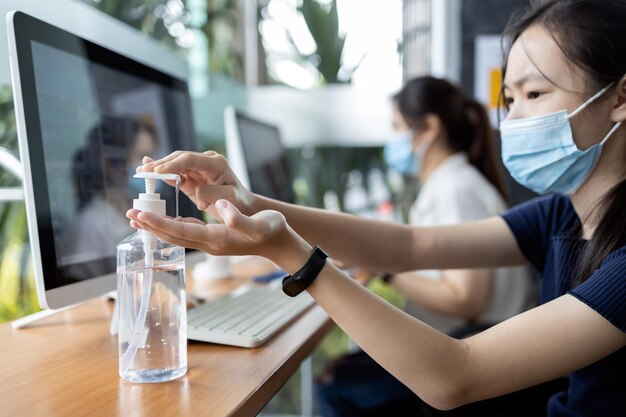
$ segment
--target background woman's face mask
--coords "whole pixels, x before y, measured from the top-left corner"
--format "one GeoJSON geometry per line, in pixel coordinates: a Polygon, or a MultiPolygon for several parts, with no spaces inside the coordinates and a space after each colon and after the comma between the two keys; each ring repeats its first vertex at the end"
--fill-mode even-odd
{"type": "Polygon", "coordinates": [[[502,159],[511,176],[520,184],[540,194],[553,193],[572,193],[578,190],[590,176],[598,161],[603,147],[606,142],[620,126],[621,122],[615,124],[603,139],[586,150],[582,151],[575,144],[569,119],[576,115],[604,94],[613,84],[609,84],[570,114],[563,110],[544,115],[500,122],[500,129],[502,144],[502,159]]]}
{"type": "Polygon", "coordinates": [[[384,151],[385,160],[388,166],[398,172],[408,176],[416,176],[421,168],[423,157],[432,142],[423,140],[414,151],[413,148],[413,134],[410,130],[406,132],[398,133],[385,144],[384,151]]]}
{"type": "Polygon", "coordinates": [[[416,169],[412,146],[412,135],[410,131],[397,133],[385,143],[384,152],[384,157],[387,164],[390,168],[404,175],[410,176],[415,175],[416,169]]]}

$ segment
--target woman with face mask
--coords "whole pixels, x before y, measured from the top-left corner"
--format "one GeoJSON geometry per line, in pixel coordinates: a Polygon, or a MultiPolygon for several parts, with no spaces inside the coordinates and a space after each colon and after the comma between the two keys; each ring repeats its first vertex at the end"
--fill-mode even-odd
{"type": "MultiPolygon", "coordinates": [[[[493,132],[484,107],[448,81],[431,77],[421,77],[408,81],[393,98],[393,124],[397,135],[385,145],[385,158],[390,168],[407,175],[417,176],[421,185],[418,196],[410,212],[410,225],[423,227],[451,225],[495,216],[506,210],[503,181],[499,174],[493,149],[493,132]]],[[[407,298],[406,312],[439,330],[455,337],[466,336],[518,314],[535,305],[533,284],[527,268],[427,270],[383,275],[383,280],[407,298]]],[[[412,392],[363,352],[357,351],[334,360],[317,379],[316,391],[318,412],[325,417],[355,415],[374,412],[397,416],[400,406],[413,416],[419,404],[412,392]]]]}
{"type": "MultiPolygon", "coordinates": [[[[410,211],[409,224],[422,227],[450,225],[496,216],[506,210],[504,181],[500,175],[493,149],[494,138],[487,113],[481,104],[447,81],[431,77],[421,77],[409,81],[393,98],[393,125],[398,135],[385,145],[385,157],[390,167],[418,177],[421,186],[418,197],[410,211]]],[[[523,311],[530,306],[532,284],[525,268],[516,268],[427,271],[385,275],[385,280],[409,298],[408,313],[447,333],[468,324],[499,322],[523,311]]]]}
{"type": "Polygon", "coordinates": [[[181,173],[185,178],[184,190],[202,208],[222,217],[224,225],[179,222],[145,213],[128,212],[133,226],[144,228],[176,244],[198,248],[216,254],[257,254],[273,260],[292,275],[285,280],[283,290],[290,295],[307,290],[343,330],[376,361],[430,405],[443,410],[505,394],[569,374],[569,388],[552,396],[546,405],[548,416],[626,416],[626,225],[626,131],[621,124],[626,118],[626,0],[543,0],[521,17],[515,18],[505,32],[504,98],[509,111],[501,126],[503,161],[514,178],[537,191],[554,193],[514,208],[500,216],[453,226],[413,227],[382,223],[285,204],[254,195],[242,187],[222,157],[214,153],[175,153],[154,163],[147,162],[142,169],[181,173]],[[324,252],[317,245],[342,262],[395,272],[420,269],[482,268],[531,264],[542,274],[542,304],[467,339],[457,340],[386,304],[325,260],[324,252]]]}

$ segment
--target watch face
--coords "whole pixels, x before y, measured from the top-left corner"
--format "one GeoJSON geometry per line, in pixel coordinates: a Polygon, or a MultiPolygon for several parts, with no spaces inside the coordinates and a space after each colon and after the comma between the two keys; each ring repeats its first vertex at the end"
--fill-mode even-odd
{"type": "Polygon", "coordinates": [[[288,295],[293,297],[299,294],[303,291],[307,289],[309,285],[313,282],[324,266],[328,256],[322,249],[317,246],[315,246],[313,253],[305,265],[293,275],[285,277],[282,282],[283,286],[283,292],[288,295]]]}
{"type": "Polygon", "coordinates": [[[295,277],[291,276],[283,283],[283,292],[289,296],[293,297],[301,293],[305,288],[302,282],[295,277]]]}

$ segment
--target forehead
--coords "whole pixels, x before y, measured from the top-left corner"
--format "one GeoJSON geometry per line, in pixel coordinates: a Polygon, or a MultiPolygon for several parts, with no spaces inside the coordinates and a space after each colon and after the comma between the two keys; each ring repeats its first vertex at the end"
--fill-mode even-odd
{"type": "Polygon", "coordinates": [[[513,88],[517,82],[526,78],[551,82],[561,89],[569,91],[582,91],[581,84],[584,80],[580,69],[574,66],[570,60],[566,57],[551,34],[539,25],[533,25],[524,31],[512,46],[508,58],[504,84],[509,88],[513,88]]]}

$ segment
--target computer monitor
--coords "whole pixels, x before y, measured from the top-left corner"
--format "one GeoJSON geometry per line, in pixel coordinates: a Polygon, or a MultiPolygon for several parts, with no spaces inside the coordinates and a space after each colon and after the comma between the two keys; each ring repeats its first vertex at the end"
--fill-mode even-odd
{"type": "Polygon", "coordinates": [[[230,106],[224,110],[226,141],[226,150],[227,158],[234,172],[245,186],[255,193],[285,202],[293,202],[293,195],[292,180],[287,151],[282,144],[278,127],[246,115],[230,106]]]}
{"type": "MultiPolygon", "coordinates": [[[[57,309],[115,290],[116,244],[132,232],[124,212],[132,206],[132,198],[144,189],[142,181],[130,179],[143,155],[159,157],[177,149],[196,150],[191,113],[191,106],[186,81],[125,56],[21,12],[12,12],[7,17],[12,77],[21,161],[24,168],[24,188],[30,239],[40,306],[57,309]]],[[[182,216],[200,216],[194,204],[181,194],[180,211],[182,216]]],[[[174,214],[174,193],[170,186],[161,185],[158,191],[169,201],[168,214],[174,214]]]]}

